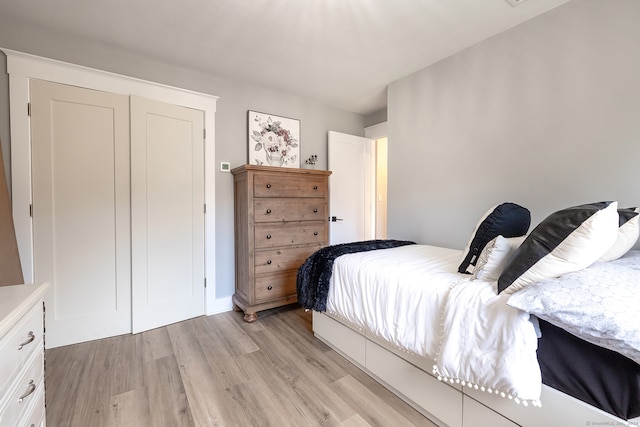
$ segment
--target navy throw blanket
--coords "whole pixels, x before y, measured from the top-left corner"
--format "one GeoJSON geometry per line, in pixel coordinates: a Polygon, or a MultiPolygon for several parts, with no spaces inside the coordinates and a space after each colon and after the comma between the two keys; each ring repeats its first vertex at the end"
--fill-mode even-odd
{"type": "Polygon", "coordinates": [[[299,303],[306,309],[311,309],[322,312],[326,310],[326,301],[329,289],[329,282],[331,277],[333,264],[335,259],[344,254],[390,248],[413,244],[416,242],[409,241],[393,240],[388,239],[386,240],[373,240],[340,244],[325,247],[318,250],[311,255],[307,259],[299,268],[297,274],[297,293],[299,303]]]}

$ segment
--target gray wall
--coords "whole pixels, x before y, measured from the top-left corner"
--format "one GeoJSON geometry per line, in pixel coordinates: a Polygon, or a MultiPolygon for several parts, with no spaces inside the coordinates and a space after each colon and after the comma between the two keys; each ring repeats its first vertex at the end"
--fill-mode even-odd
{"type": "MultiPolygon", "coordinates": [[[[232,168],[247,162],[247,109],[300,119],[301,123],[301,154],[302,160],[312,154],[319,155],[319,168],[327,168],[327,131],[331,130],[364,136],[364,116],[327,106],[313,100],[227,80],[196,70],[183,68],[178,64],[159,62],[136,53],[70,37],[64,34],[52,34],[16,21],[6,22],[0,17],[0,46],[11,49],[174,86],[219,96],[216,118],[215,147],[216,161],[229,161],[232,168]]],[[[233,183],[232,174],[219,172],[219,166],[216,171],[216,298],[231,296],[234,288],[233,183]]],[[[0,72],[0,137],[7,162],[9,158],[9,145],[8,78],[5,72],[0,72]]],[[[6,58],[0,54],[0,70],[6,70],[6,58]]]]}
{"type": "Polygon", "coordinates": [[[377,124],[382,123],[387,121],[387,112],[386,107],[385,109],[374,112],[365,116],[365,127],[372,126],[377,124]]]}
{"type": "Polygon", "coordinates": [[[457,248],[463,248],[480,216],[493,205],[506,201],[516,202],[532,210],[532,228],[551,212],[565,207],[600,200],[618,200],[621,206],[639,206],[640,200],[640,42],[640,0],[575,0],[389,85],[388,93],[389,165],[389,237],[415,239],[419,242],[457,248]]]}

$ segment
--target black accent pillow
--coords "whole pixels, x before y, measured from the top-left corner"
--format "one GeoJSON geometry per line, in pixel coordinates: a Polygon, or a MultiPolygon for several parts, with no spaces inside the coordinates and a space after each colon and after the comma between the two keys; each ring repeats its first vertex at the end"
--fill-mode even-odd
{"type": "Polygon", "coordinates": [[[531,216],[529,210],[517,204],[509,202],[505,202],[490,209],[485,213],[476,226],[468,243],[463,252],[461,263],[458,268],[458,272],[463,273],[471,274],[481,252],[488,242],[500,235],[506,238],[524,236],[528,231],[531,221],[531,216]]]}
{"type": "Polygon", "coordinates": [[[619,218],[615,201],[605,201],[567,208],[553,213],[535,227],[516,251],[498,279],[498,292],[512,293],[538,281],[552,278],[588,267],[606,252],[613,244],[617,238],[619,218]]]}

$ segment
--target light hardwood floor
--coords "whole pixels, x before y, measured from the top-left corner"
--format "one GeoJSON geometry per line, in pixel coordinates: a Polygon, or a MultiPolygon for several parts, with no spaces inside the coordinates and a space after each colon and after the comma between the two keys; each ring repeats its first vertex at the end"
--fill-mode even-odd
{"type": "Polygon", "coordinates": [[[139,334],[120,336],[46,351],[46,384],[47,426],[91,427],[114,426],[157,427],[208,426],[435,426],[431,422],[313,336],[311,329],[311,314],[292,306],[261,312],[258,321],[250,324],[243,321],[243,313],[232,312],[200,317],[139,334]]]}

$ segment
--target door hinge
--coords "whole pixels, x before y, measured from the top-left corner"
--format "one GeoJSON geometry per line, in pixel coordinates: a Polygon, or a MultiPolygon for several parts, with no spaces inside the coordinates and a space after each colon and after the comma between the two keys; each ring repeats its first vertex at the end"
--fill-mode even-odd
{"type": "Polygon", "coordinates": [[[204,287],[207,288],[207,280],[208,279],[204,278],[204,287]]]}
{"type": "Polygon", "coordinates": [[[206,214],[207,210],[207,206],[208,205],[204,204],[204,214],[206,214]]]}
{"type": "Polygon", "coordinates": [[[206,139],[206,129],[203,128],[203,139],[207,140],[206,139]]]}
{"type": "Polygon", "coordinates": [[[33,206],[31,203],[29,206],[29,216],[32,217],[33,217],[33,206]]]}
{"type": "Polygon", "coordinates": [[[30,118],[31,115],[31,105],[30,101],[27,105],[27,113],[30,118]]]}

